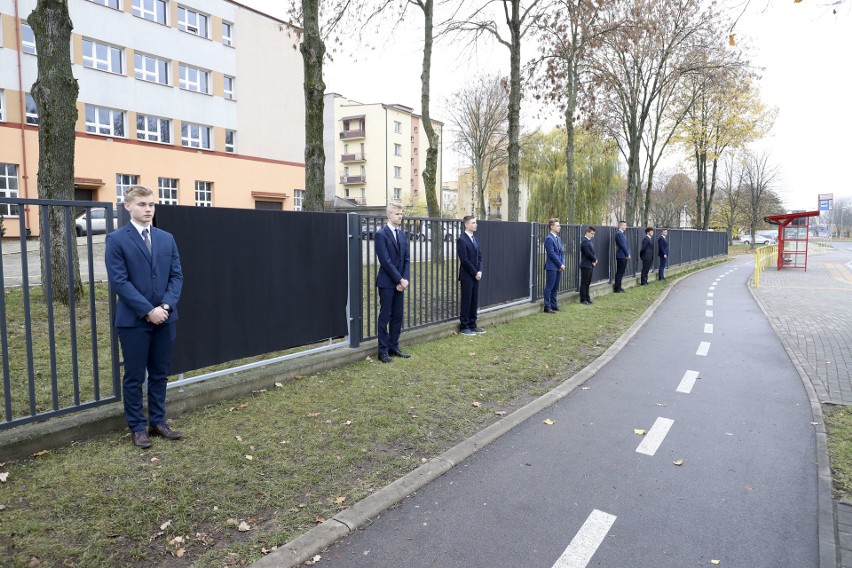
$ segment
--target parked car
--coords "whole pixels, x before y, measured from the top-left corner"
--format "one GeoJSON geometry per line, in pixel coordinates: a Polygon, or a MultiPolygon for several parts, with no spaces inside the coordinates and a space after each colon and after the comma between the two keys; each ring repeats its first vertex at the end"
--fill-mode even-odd
{"type": "MultiPolygon", "coordinates": [[[[771,237],[763,236],[765,235],[756,234],[754,237],[754,244],[768,244],[770,245],[775,244],[775,239],[771,237]]],[[[747,234],[741,236],[740,241],[743,244],[751,244],[752,240],[752,236],[747,234]]]]}
{"type": "MultiPolygon", "coordinates": [[[[101,234],[106,233],[106,208],[91,208],[91,234],[101,234]]],[[[87,224],[86,211],[77,216],[75,223],[77,236],[82,236],[87,234],[87,224]]],[[[117,228],[117,211],[113,209],[112,228],[113,230],[117,228]]]]}
{"type": "MultiPolygon", "coordinates": [[[[454,242],[458,237],[460,233],[459,225],[455,223],[449,224],[443,224],[442,222],[443,240],[447,242],[454,242]]],[[[432,223],[425,222],[421,225],[419,238],[431,241],[432,239],[432,223]]]]}

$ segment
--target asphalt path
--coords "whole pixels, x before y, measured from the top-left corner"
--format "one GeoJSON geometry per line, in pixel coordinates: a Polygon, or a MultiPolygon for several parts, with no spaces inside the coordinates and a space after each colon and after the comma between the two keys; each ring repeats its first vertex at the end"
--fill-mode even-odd
{"type": "MultiPolygon", "coordinates": [[[[348,568],[433,567],[545,568],[622,567],[655,568],[700,566],[802,568],[818,566],[816,441],[807,394],[784,349],[746,287],[752,263],[739,260],[703,271],[681,281],[628,345],[595,376],[556,405],[540,413],[326,551],[317,565],[348,568]]],[[[559,325],[558,314],[550,325],[559,325]]]]}

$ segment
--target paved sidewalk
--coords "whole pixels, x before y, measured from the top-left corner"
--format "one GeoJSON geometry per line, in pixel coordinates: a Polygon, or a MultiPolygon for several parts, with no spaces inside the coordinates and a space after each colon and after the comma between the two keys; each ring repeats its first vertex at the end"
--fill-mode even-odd
{"type": "Polygon", "coordinates": [[[788,269],[778,271],[771,267],[760,274],[760,287],[755,290],[777,328],[793,351],[795,356],[809,378],[821,403],[852,405],[852,242],[836,245],[832,252],[809,255],[808,270],[788,269]]]}

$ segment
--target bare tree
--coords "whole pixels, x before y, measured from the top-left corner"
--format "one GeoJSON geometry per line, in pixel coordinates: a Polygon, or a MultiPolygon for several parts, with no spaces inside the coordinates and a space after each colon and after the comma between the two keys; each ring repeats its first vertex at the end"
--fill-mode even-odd
{"type": "Polygon", "coordinates": [[[780,200],[774,190],[774,186],[778,175],[777,168],[769,163],[769,153],[756,154],[752,152],[747,152],[744,159],[743,168],[743,186],[746,209],[746,218],[750,231],[752,247],[754,247],[754,237],[757,226],[762,223],[765,216],[776,212],[780,200]]]}
{"type": "MultiPolygon", "coordinates": [[[[36,7],[27,19],[34,32],[38,57],[37,61],[38,77],[32,88],[32,94],[37,106],[39,115],[39,151],[38,194],[41,199],[73,200],[74,194],[75,125],[77,118],[76,102],[79,90],[78,84],[72,73],[70,46],[73,26],[69,13],[67,0],[38,0],[36,7]]],[[[73,227],[65,214],[64,208],[48,207],[48,231],[40,233],[42,274],[51,274],[54,298],[65,304],[69,303],[72,296],[79,301],[83,293],[76,246],[68,247],[67,236],[73,227]],[[48,249],[50,253],[50,266],[45,262],[48,249]],[[69,282],[69,267],[73,281],[69,282]]]]}
{"type": "Polygon", "coordinates": [[[501,166],[506,164],[508,136],[507,129],[507,110],[504,102],[506,94],[505,84],[498,75],[480,77],[473,85],[460,89],[448,103],[449,114],[456,128],[456,145],[461,154],[467,158],[473,167],[477,194],[479,215],[483,215],[485,211],[485,194],[492,174],[501,166]]]}
{"type": "Polygon", "coordinates": [[[733,242],[733,229],[740,220],[742,216],[745,200],[744,192],[742,190],[744,169],[739,156],[732,151],[724,157],[719,189],[721,198],[718,211],[722,221],[726,227],[729,243],[733,242]]]}
{"type": "Polygon", "coordinates": [[[648,224],[658,227],[676,227],[680,225],[680,220],[683,212],[688,206],[694,192],[695,184],[687,175],[681,172],[670,174],[665,173],[655,178],[649,210],[649,219],[648,224]]]}

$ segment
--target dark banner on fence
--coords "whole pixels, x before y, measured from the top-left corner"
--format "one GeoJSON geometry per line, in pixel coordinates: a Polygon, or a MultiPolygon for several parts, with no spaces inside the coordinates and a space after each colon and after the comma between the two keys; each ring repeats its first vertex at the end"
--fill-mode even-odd
{"type": "Polygon", "coordinates": [[[476,236],[483,253],[483,277],[480,283],[479,298],[479,305],[485,307],[522,298],[528,298],[530,294],[531,228],[530,223],[514,223],[495,221],[479,221],[476,236]]]}
{"type": "Polygon", "coordinates": [[[347,267],[347,233],[345,216],[325,213],[287,212],[157,205],[155,225],[173,234],[178,245],[184,276],[184,284],[179,307],[180,314],[171,372],[178,373],[346,335],[347,267]]]}

